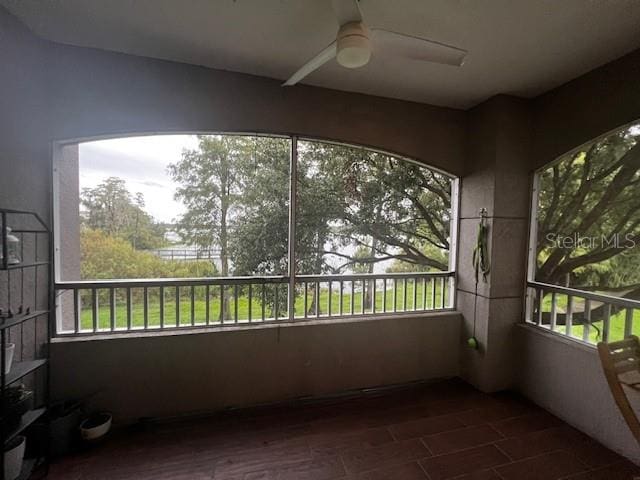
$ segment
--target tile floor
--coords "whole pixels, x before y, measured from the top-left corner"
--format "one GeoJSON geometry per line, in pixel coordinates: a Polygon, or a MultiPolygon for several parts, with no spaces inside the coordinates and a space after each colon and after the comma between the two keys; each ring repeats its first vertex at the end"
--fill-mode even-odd
{"type": "Polygon", "coordinates": [[[457,379],[381,393],[375,393],[302,405],[274,406],[226,413],[213,417],[156,423],[128,428],[115,433],[102,444],[55,462],[50,468],[49,479],[82,480],[166,479],[187,480],[427,480],[455,479],[476,480],[611,480],[640,478],[640,469],[538,407],[513,394],[485,395],[457,379]]]}

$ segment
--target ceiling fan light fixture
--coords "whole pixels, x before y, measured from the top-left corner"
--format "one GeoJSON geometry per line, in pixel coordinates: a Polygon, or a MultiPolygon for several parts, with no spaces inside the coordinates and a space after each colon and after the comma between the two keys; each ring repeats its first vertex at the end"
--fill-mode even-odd
{"type": "Polygon", "coordinates": [[[367,64],[371,57],[371,46],[367,30],[360,22],[354,22],[343,25],[338,33],[336,59],[341,66],[348,68],[358,68],[367,64]]]}

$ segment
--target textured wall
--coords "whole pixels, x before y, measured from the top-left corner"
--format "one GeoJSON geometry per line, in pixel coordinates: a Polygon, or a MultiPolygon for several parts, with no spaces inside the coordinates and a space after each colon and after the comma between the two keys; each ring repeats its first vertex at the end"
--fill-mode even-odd
{"type": "Polygon", "coordinates": [[[619,59],[592,71],[558,88],[539,97],[532,102],[532,110],[534,117],[534,154],[532,158],[532,165],[537,168],[592,139],[618,127],[640,119],[640,51],[635,51],[619,59]]]}
{"type": "Polygon", "coordinates": [[[515,373],[512,360],[517,354],[514,347],[515,326],[521,321],[522,301],[524,290],[529,203],[530,119],[527,101],[507,96],[497,96],[469,111],[468,157],[467,174],[462,178],[457,292],[458,308],[464,317],[461,357],[462,377],[484,391],[494,391],[513,387],[515,373]],[[480,279],[476,293],[475,274],[472,264],[472,256],[476,243],[480,208],[485,208],[487,213],[490,271],[486,282],[480,279]],[[475,334],[480,346],[476,351],[466,347],[466,339],[475,334]]]}
{"type": "Polygon", "coordinates": [[[119,421],[128,422],[143,416],[168,416],[310,396],[324,395],[359,388],[454,376],[458,375],[458,342],[461,317],[457,312],[359,321],[305,323],[283,328],[273,326],[233,331],[165,336],[154,336],[57,343],[52,345],[53,398],[83,397],[94,394],[90,400],[91,407],[111,409],[119,421]]]}
{"type": "Polygon", "coordinates": [[[518,331],[518,346],[520,355],[518,386],[522,393],[538,404],[577,428],[603,443],[604,445],[640,464],[640,451],[637,444],[617,408],[605,379],[596,350],[591,348],[536,329],[530,326],[519,326],[518,331]]]}

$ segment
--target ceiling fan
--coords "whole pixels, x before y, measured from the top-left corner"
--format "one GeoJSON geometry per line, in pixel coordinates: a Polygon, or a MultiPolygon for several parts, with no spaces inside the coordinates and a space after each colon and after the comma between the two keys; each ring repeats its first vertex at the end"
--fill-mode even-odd
{"type": "Polygon", "coordinates": [[[359,0],[332,0],[333,8],[340,26],[336,40],[305,64],[286,81],[282,86],[290,86],[294,85],[321,66],[335,57],[339,65],[348,68],[358,68],[368,64],[373,50],[377,54],[398,56],[428,62],[457,66],[461,66],[468,51],[447,44],[377,28],[369,28],[365,25],[359,6],[359,0]]]}

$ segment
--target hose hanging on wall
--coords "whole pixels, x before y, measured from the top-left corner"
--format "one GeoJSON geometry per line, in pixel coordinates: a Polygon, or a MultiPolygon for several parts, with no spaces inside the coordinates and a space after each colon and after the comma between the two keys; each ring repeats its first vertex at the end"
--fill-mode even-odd
{"type": "Polygon", "coordinates": [[[478,349],[478,342],[476,338],[477,299],[478,295],[478,285],[481,275],[483,282],[487,282],[487,277],[490,271],[490,263],[488,251],[488,234],[487,211],[484,207],[479,210],[480,218],[475,246],[473,252],[472,261],[474,270],[475,278],[474,312],[473,317],[473,334],[467,341],[470,348],[478,349]]]}

